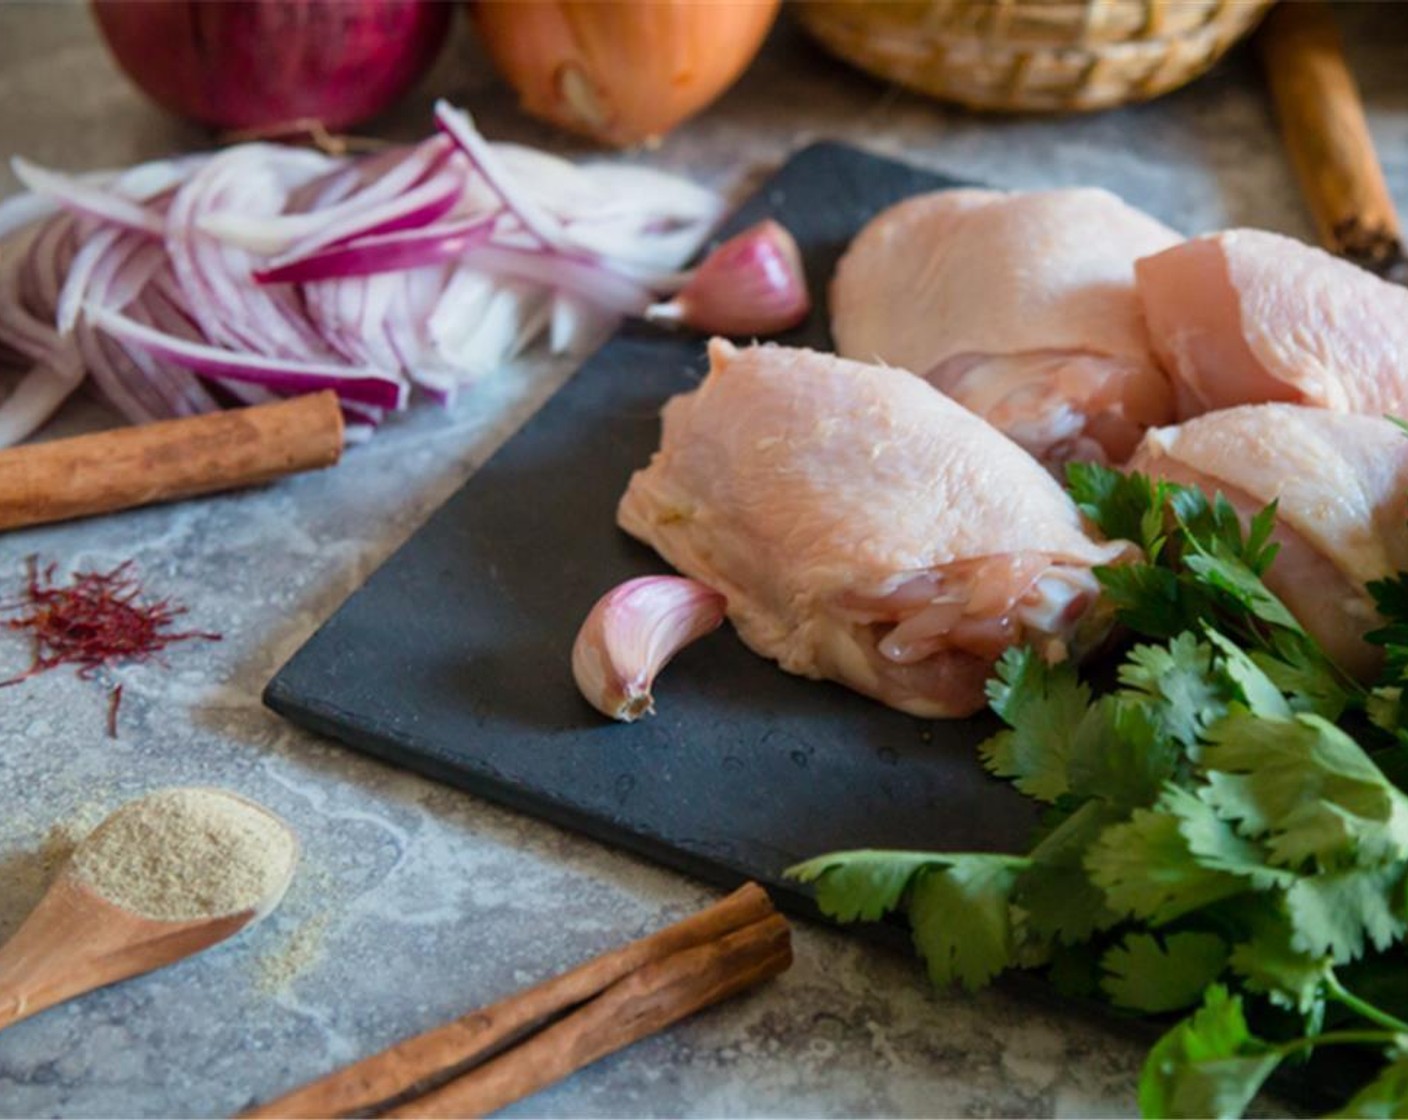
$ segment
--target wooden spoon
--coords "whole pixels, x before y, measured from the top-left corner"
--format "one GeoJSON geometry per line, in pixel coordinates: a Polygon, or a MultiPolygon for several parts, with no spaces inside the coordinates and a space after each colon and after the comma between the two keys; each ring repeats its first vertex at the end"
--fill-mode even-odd
{"type": "MultiPolygon", "coordinates": [[[[270,913],[284,897],[297,861],[292,859],[286,877],[273,885],[256,907],[222,916],[185,921],[154,920],[123,908],[94,891],[75,872],[72,860],[13,937],[0,950],[0,1030],[77,995],[171,964],[230,937],[270,913]]],[[[259,807],[286,830],[283,821],[259,807]]]]}

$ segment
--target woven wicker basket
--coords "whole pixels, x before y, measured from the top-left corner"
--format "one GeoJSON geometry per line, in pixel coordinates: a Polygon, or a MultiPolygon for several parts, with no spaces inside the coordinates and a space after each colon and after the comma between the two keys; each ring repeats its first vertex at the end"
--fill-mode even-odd
{"type": "Polygon", "coordinates": [[[932,96],[982,109],[1013,111],[1085,111],[1151,98],[1183,85],[1208,69],[1232,44],[1252,29],[1274,0],[806,0],[793,8],[804,26],[829,51],[871,73],[932,96]]]}

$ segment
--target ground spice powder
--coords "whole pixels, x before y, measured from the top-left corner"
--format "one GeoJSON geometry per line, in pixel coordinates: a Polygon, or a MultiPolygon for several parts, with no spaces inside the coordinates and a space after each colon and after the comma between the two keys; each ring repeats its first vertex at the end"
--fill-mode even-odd
{"type": "Polygon", "coordinates": [[[74,856],[74,872],[85,885],[112,903],[154,920],[183,921],[222,916],[258,908],[272,897],[277,898],[290,877],[297,858],[297,842],[291,830],[273,814],[233,794],[203,787],[160,790],[126,805],[109,817],[79,846],[74,856]]]}

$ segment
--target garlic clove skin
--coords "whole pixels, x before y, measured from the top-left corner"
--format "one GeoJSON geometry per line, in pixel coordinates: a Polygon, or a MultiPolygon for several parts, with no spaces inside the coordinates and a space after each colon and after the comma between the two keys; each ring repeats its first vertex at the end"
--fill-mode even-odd
{"type": "Polygon", "coordinates": [[[679,650],[718,628],[725,615],[726,597],[701,583],[679,576],[648,576],[632,579],[610,590],[595,604],[578,633],[572,652],[572,673],[583,696],[602,714],[629,723],[654,711],[651,687],[657,674],[679,650]]]}
{"type": "Polygon", "coordinates": [[[659,323],[677,323],[703,332],[733,336],[759,336],[777,333],[798,325],[812,310],[800,250],[789,230],[770,218],[751,227],[727,241],[710,253],[673,299],[646,309],[645,319],[659,323]]]}

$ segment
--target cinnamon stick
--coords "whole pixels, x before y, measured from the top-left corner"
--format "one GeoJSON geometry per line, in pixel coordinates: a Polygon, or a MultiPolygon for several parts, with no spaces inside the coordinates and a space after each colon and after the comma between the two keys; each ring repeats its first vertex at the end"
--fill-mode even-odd
{"type": "Polygon", "coordinates": [[[341,1117],[374,1110],[441,1083],[563,1011],[589,1000],[637,971],[761,922],[775,913],[764,890],[749,883],[710,908],[644,938],[600,956],[572,970],[490,1006],[399,1043],[379,1053],[242,1114],[243,1118],[300,1117],[341,1117]]]}
{"type": "Polygon", "coordinates": [[[732,995],[786,970],[792,962],[787,920],[777,914],[720,938],[655,962],[625,978],[579,1010],[506,1053],[436,1090],[382,1114],[388,1117],[452,1118],[485,1116],[566,1077],[574,1071],[732,995]]]}
{"type": "Polygon", "coordinates": [[[343,445],[342,417],[335,393],[326,391],[279,402],[101,432],[0,451],[0,530],[65,520],[262,483],[292,473],[328,466],[338,461],[343,445]]]}
{"type": "Polygon", "coordinates": [[[1319,0],[1278,4],[1268,16],[1256,40],[1293,165],[1325,248],[1379,272],[1402,257],[1400,223],[1368,129],[1356,83],[1347,65],[1333,15],[1319,0]]]}

